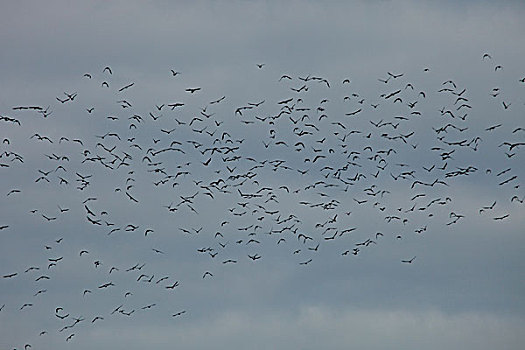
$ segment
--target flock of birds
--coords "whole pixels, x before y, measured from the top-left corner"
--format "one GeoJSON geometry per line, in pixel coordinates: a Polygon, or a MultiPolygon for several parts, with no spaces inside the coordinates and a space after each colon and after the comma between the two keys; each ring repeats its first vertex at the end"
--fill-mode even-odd
{"type": "MultiPolygon", "coordinates": [[[[295,76],[284,74],[274,77],[281,98],[270,97],[236,104],[226,94],[207,98],[205,86],[187,86],[178,93],[179,99],[159,101],[148,106],[136,105],[138,83],[115,78],[117,71],[108,66],[79,77],[80,84],[96,93],[84,94],[76,89],[60,93],[50,105],[18,105],[0,115],[2,136],[0,172],[7,188],[1,207],[16,207],[16,217],[0,214],[0,235],[16,235],[22,224],[61,233],[54,240],[41,242],[41,256],[26,255],[27,266],[1,273],[1,299],[19,283],[26,286],[22,305],[0,302],[0,313],[29,313],[39,304],[45,304],[52,322],[27,337],[33,341],[12,346],[28,350],[42,337],[58,336],[70,344],[78,333],[118,317],[137,317],[154,310],[164,314],[168,308],[153,297],[133,298],[141,290],[154,289],[171,295],[185,283],[168,271],[154,269],[156,258],[176,259],[174,244],[182,240],[202,260],[201,283],[213,283],[217,271],[235,264],[264,262],[268,250],[290,255],[301,269],[315,263],[322,250],[335,252],[338,259],[356,259],[387,240],[401,244],[410,235],[420,236],[444,227],[454,227],[469,219],[456,188],[470,179],[487,187],[487,194],[497,193],[497,199],[478,204],[476,219],[495,224],[511,221],[514,213],[522,216],[525,196],[520,186],[525,128],[505,121],[504,113],[523,112],[523,102],[506,96],[504,87],[487,86],[486,99],[498,112],[497,121],[485,125],[469,95],[469,89],[459,82],[447,79],[428,89],[401,72],[388,72],[376,79],[380,93],[364,96],[348,77],[336,82],[316,75],[295,76]],[[53,285],[67,269],[68,262],[95,271],[99,284],[86,278],[77,294],[86,305],[96,295],[102,300],[119,300],[111,307],[100,311],[93,300],[92,315],[76,315],[74,305],[49,305],[43,298],[54,291],[53,285]],[[133,242],[135,249],[143,251],[144,261],[125,262],[115,258],[123,241],[133,242]],[[47,196],[45,201],[32,201],[37,207],[18,209],[24,197],[47,196]],[[99,107],[96,95],[110,102],[99,107]],[[116,252],[109,253],[102,246],[114,246],[116,252]],[[79,225],[72,234],[69,220],[79,225]],[[209,101],[196,108],[192,103],[205,100],[209,101]],[[333,96],[336,86],[343,96],[333,96]],[[330,91],[330,98],[317,97],[330,91]]],[[[504,67],[492,64],[492,57],[486,53],[481,59],[489,74],[498,74],[504,67]]],[[[397,260],[400,265],[417,263],[415,251],[397,260]]],[[[168,311],[170,318],[184,317],[188,310],[184,307],[168,311]]],[[[183,84],[184,73],[172,70],[166,76],[183,84]]],[[[519,77],[508,84],[525,87],[525,78],[519,77]]],[[[267,65],[257,64],[254,69],[266,75],[267,65]]],[[[420,72],[423,79],[433,73],[427,67],[420,72]]]]}

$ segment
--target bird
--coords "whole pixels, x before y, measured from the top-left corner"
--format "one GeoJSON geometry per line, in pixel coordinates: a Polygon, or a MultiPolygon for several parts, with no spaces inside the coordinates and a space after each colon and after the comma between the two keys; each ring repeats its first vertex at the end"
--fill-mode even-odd
{"type": "Polygon", "coordinates": [[[118,92],[121,92],[133,86],[134,84],[135,83],[132,83],[128,84],[119,89],[118,92]]]}
{"type": "Polygon", "coordinates": [[[181,310],[183,311],[176,312],[176,313],[171,316],[173,317],[177,317],[182,315],[187,312],[185,311],[187,310],[181,310]]]}
{"type": "Polygon", "coordinates": [[[196,87],[194,88],[188,88],[184,91],[190,92],[188,93],[192,94],[202,89],[200,87],[196,87]]]}
{"type": "Polygon", "coordinates": [[[262,257],[257,254],[253,255],[249,255],[248,253],[248,258],[249,258],[254,261],[255,261],[261,258],[262,257]]]}
{"type": "Polygon", "coordinates": [[[33,304],[31,303],[25,303],[21,306],[20,310],[23,310],[24,308],[33,306],[33,304]]]}

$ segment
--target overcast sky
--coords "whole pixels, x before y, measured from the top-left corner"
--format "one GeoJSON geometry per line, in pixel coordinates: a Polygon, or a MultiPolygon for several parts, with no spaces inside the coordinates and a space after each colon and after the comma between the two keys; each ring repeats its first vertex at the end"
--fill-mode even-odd
{"type": "Polygon", "coordinates": [[[524,228],[525,126],[524,5],[517,1],[362,1],[199,1],[195,2],[141,1],[23,1],[2,4],[0,79],[0,349],[142,349],[146,348],[223,349],[385,349],[520,349],[525,340],[524,228]]]}

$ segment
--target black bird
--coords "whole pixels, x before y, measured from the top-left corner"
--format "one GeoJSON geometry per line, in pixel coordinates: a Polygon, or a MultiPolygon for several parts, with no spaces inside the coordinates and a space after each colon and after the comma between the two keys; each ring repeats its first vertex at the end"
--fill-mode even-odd
{"type": "Polygon", "coordinates": [[[185,311],[187,310],[183,310],[181,311],[180,311],[172,315],[172,317],[177,317],[182,315],[187,312],[185,311]]]}
{"type": "Polygon", "coordinates": [[[416,257],[415,255],[414,257],[409,260],[403,260],[400,262],[407,263],[412,263],[416,257]]]}
{"type": "Polygon", "coordinates": [[[197,88],[186,88],[188,89],[184,90],[192,94],[202,89],[199,87],[195,87],[197,88]]]}

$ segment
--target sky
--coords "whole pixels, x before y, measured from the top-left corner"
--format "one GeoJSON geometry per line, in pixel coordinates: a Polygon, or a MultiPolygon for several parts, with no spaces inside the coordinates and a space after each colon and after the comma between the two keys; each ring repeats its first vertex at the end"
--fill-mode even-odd
{"type": "Polygon", "coordinates": [[[385,349],[520,349],[525,340],[524,225],[525,75],[523,42],[525,6],[519,1],[327,1],[208,1],[177,1],[5,2],[1,10],[0,124],[0,349],[133,349],[154,348],[277,349],[385,349]]]}

